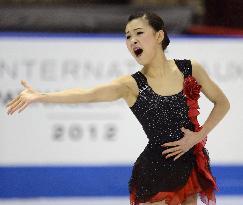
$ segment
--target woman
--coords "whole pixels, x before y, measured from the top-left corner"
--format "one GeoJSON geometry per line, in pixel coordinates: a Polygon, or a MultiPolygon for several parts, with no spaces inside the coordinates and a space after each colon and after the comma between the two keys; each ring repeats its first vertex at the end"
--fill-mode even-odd
{"type": "Polygon", "coordinates": [[[16,110],[20,112],[33,102],[63,103],[97,102],[106,101],[112,101],[123,98],[142,126],[149,140],[147,145],[136,161],[133,167],[132,175],[129,181],[130,205],[145,204],[161,205],[165,204],[176,205],[195,205],[197,201],[197,194],[199,193],[202,201],[206,204],[215,204],[216,200],[214,192],[217,188],[215,180],[211,173],[207,152],[204,147],[207,135],[223,118],[229,109],[230,105],[228,100],[221,90],[210,78],[202,66],[195,61],[185,60],[171,60],[166,58],[164,51],[170,42],[165,29],[163,21],[160,17],[152,13],[138,13],[129,17],[125,30],[127,48],[139,64],[143,65],[142,69],[130,75],[121,76],[108,83],[99,85],[89,89],[70,89],[58,92],[48,93],[41,93],[35,90],[24,81],[20,81],[25,89],[14,99],[7,104],[9,114],[13,114],[16,110]],[[201,90],[209,100],[214,103],[214,107],[204,124],[200,126],[197,120],[198,110],[198,99],[201,90]]]}

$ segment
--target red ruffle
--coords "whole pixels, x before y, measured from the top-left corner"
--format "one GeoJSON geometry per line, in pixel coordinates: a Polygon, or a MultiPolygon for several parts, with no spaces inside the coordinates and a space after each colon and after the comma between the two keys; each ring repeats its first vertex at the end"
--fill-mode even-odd
{"type": "MultiPolygon", "coordinates": [[[[184,201],[185,201],[187,197],[194,195],[194,194],[202,192],[206,194],[203,196],[203,200],[209,200],[207,204],[214,205],[215,203],[215,197],[211,189],[206,191],[202,189],[198,181],[197,174],[195,169],[193,169],[189,178],[185,186],[182,188],[176,191],[170,192],[160,192],[155,195],[148,201],[146,202],[154,203],[152,202],[164,201],[169,205],[176,205],[180,204],[184,201]]],[[[134,193],[131,193],[130,198],[130,205],[137,205],[142,202],[137,201],[136,202],[134,193]]]]}
{"type": "MultiPolygon", "coordinates": [[[[207,156],[203,153],[203,149],[205,145],[207,140],[207,135],[202,141],[195,145],[194,153],[196,157],[197,170],[196,171],[205,177],[205,178],[211,186],[211,190],[204,190],[200,191],[200,197],[203,202],[208,205],[210,200],[208,199],[213,199],[214,202],[216,202],[215,197],[214,190],[218,190],[215,180],[211,174],[208,168],[209,164],[209,160],[207,156]],[[211,197],[209,198],[209,194],[211,197]]],[[[196,80],[192,76],[188,76],[185,80],[185,82],[190,81],[190,86],[189,85],[188,86],[184,84],[184,88],[185,87],[190,90],[190,87],[196,87],[199,88],[194,95],[198,97],[194,97],[187,95],[188,91],[184,89],[184,93],[187,98],[186,101],[189,108],[188,115],[190,121],[194,124],[195,130],[193,131],[197,132],[201,130],[202,128],[199,123],[197,117],[200,113],[198,110],[199,109],[198,100],[200,96],[201,85],[198,84],[196,80]]]]}

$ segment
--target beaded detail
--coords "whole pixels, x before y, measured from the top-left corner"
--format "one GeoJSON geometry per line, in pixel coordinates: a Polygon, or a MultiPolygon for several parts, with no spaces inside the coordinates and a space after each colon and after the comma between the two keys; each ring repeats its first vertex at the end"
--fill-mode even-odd
{"type": "MultiPolygon", "coordinates": [[[[131,75],[135,79],[139,89],[139,93],[136,101],[130,108],[131,110],[142,126],[145,133],[148,139],[148,143],[134,164],[131,177],[129,183],[130,201],[131,205],[135,205],[139,203],[144,203],[159,192],[172,192],[181,188],[186,184],[193,169],[196,165],[196,157],[194,153],[195,146],[175,161],[174,162],[173,157],[166,159],[162,153],[165,148],[160,146],[165,143],[178,140],[183,137],[183,133],[181,130],[181,126],[194,132],[196,127],[188,115],[189,107],[187,104],[187,97],[183,90],[173,95],[164,96],[156,93],[149,85],[147,79],[144,74],[139,71],[131,75]]],[[[184,84],[186,78],[192,74],[192,69],[190,60],[174,60],[178,68],[184,76],[184,84]]]]}

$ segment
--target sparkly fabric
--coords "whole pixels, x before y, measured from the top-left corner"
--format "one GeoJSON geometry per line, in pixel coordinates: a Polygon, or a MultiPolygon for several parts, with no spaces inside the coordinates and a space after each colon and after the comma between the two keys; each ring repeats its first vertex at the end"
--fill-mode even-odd
{"type": "MultiPolygon", "coordinates": [[[[182,138],[184,133],[181,131],[181,127],[197,132],[200,128],[195,118],[200,112],[194,112],[198,105],[196,99],[196,107],[190,106],[189,102],[195,102],[190,100],[185,94],[184,89],[176,94],[168,96],[163,96],[156,93],[149,85],[145,76],[139,71],[131,75],[135,79],[139,89],[139,94],[135,103],[130,108],[133,113],[141,124],[148,139],[148,143],[134,164],[131,177],[129,181],[130,205],[136,205],[140,203],[159,201],[165,200],[169,205],[176,205],[181,203],[188,196],[194,193],[200,193],[202,201],[206,204],[215,204],[215,198],[214,191],[216,184],[211,174],[208,155],[206,149],[202,146],[195,146],[175,161],[174,162],[173,157],[166,159],[162,152],[165,148],[160,146],[165,143],[178,140],[182,138]]],[[[187,79],[192,73],[192,69],[190,60],[174,60],[177,66],[184,76],[184,86],[187,79]]]]}

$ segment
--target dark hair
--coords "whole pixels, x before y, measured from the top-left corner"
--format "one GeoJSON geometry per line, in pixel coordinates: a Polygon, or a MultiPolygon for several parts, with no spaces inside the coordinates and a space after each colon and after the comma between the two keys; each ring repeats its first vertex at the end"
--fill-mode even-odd
{"type": "Polygon", "coordinates": [[[165,50],[169,44],[170,42],[169,38],[165,29],[164,23],[161,17],[154,13],[150,12],[140,12],[133,14],[128,17],[128,19],[127,23],[128,23],[133,20],[139,18],[143,18],[147,20],[149,25],[156,31],[163,30],[164,34],[164,38],[162,42],[162,49],[165,50]]]}

